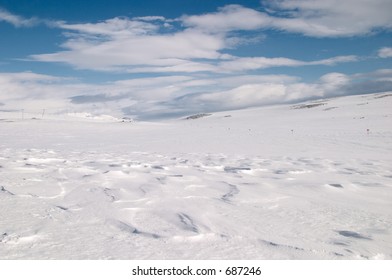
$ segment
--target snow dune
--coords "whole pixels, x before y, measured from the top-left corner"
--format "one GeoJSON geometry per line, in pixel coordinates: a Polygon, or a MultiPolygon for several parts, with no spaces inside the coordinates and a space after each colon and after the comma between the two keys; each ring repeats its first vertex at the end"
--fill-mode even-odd
{"type": "Polygon", "coordinates": [[[388,93],[376,95],[352,96],[295,105],[284,105],[212,114],[197,118],[182,119],[153,123],[88,122],[71,120],[21,120],[3,119],[0,124],[0,259],[392,259],[392,129],[392,96],[388,93]]]}

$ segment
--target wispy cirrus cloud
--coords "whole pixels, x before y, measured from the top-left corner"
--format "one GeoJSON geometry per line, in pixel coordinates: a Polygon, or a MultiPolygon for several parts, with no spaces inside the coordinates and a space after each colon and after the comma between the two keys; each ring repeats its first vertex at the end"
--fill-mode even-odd
{"type": "Polygon", "coordinates": [[[281,57],[276,58],[258,57],[241,57],[222,62],[219,64],[219,68],[223,71],[241,71],[261,69],[269,68],[274,67],[294,67],[303,66],[322,65],[331,66],[340,63],[353,62],[358,61],[359,57],[351,55],[349,56],[339,56],[321,60],[309,61],[304,61],[281,57]]]}
{"type": "Polygon", "coordinates": [[[57,23],[57,27],[66,30],[77,32],[76,34],[67,34],[70,35],[74,35],[70,37],[75,37],[84,35],[107,36],[113,38],[124,38],[141,35],[145,35],[149,34],[154,33],[159,29],[159,26],[145,21],[139,20],[133,20],[126,18],[117,17],[96,23],[70,24],[60,21],[57,23]]]}
{"type": "Polygon", "coordinates": [[[29,19],[13,14],[6,10],[0,7],[0,21],[3,21],[13,25],[16,27],[30,27],[38,24],[39,22],[40,21],[36,18],[31,18],[29,19]]]}

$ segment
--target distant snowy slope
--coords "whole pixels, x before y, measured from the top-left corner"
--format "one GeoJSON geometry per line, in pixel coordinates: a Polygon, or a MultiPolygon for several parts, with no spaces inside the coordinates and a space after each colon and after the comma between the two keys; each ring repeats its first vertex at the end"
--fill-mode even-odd
{"type": "Polygon", "coordinates": [[[106,117],[99,120],[80,118],[11,119],[0,115],[0,259],[392,259],[392,92],[371,95],[351,96],[291,105],[283,105],[215,113],[198,118],[180,119],[158,122],[124,122],[106,117]]]}

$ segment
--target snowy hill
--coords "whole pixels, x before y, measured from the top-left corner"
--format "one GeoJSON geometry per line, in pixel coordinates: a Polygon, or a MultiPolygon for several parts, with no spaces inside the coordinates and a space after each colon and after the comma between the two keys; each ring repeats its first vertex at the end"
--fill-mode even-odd
{"type": "Polygon", "coordinates": [[[83,118],[8,119],[0,116],[0,259],[392,259],[392,109],[392,92],[371,95],[351,96],[302,103],[206,114],[199,118],[181,118],[169,121],[124,123],[109,117],[95,121],[83,118]]]}

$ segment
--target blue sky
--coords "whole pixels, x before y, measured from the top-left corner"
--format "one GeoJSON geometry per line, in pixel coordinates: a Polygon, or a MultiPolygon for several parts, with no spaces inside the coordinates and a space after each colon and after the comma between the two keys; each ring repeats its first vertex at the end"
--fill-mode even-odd
{"type": "Polygon", "coordinates": [[[142,1],[116,0],[53,1],[49,0],[0,0],[0,110],[48,111],[54,113],[74,111],[121,116],[126,115],[141,119],[186,115],[197,112],[230,110],[271,104],[290,103],[310,99],[387,91],[392,90],[392,0],[273,0],[269,1],[149,0],[142,1]]]}

